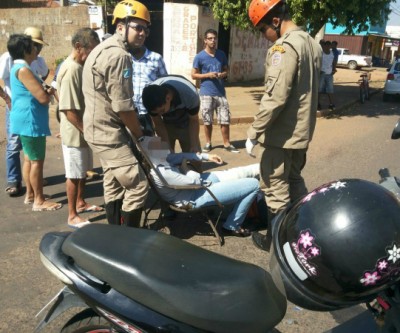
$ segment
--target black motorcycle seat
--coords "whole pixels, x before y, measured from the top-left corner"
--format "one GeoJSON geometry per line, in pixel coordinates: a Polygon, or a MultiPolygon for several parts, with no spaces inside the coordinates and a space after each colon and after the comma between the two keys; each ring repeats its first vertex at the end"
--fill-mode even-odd
{"type": "Polygon", "coordinates": [[[147,307],[168,317],[207,331],[218,332],[266,332],[277,324],[284,316],[286,309],[286,299],[275,286],[269,273],[257,266],[225,257],[163,233],[142,229],[121,227],[112,225],[92,224],[74,232],[63,242],[62,251],[73,259],[75,264],[124,295],[147,307]]]}

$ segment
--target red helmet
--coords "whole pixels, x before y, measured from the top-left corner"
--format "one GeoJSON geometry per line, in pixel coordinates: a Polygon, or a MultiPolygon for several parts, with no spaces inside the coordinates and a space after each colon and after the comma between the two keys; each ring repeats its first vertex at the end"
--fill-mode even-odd
{"type": "Polygon", "coordinates": [[[286,2],[284,1],[286,0],[252,0],[249,7],[248,13],[249,17],[252,22],[254,26],[257,26],[258,24],[264,16],[268,14],[277,4],[286,2]]]}

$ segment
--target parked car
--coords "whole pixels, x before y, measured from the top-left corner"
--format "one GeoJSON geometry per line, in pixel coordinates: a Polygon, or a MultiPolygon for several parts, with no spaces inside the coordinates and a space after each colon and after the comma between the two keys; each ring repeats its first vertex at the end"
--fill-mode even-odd
{"type": "Polygon", "coordinates": [[[400,58],[399,60],[395,60],[394,62],[388,70],[388,72],[384,87],[383,96],[383,101],[388,101],[389,97],[395,95],[400,95],[400,58]]]}
{"type": "Polygon", "coordinates": [[[372,57],[370,56],[358,55],[350,54],[350,53],[349,49],[343,48],[336,48],[339,52],[339,56],[337,66],[345,66],[353,70],[362,67],[368,67],[372,66],[372,57]]]}

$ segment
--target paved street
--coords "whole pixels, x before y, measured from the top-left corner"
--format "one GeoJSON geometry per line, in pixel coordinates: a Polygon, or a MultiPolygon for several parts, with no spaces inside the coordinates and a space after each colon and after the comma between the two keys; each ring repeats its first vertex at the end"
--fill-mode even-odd
{"type": "MultiPolygon", "coordinates": [[[[400,141],[390,141],[391,130],[399,117],[399,101],[393,101],[383,104],[381,94],[377,93],[363,105],[355,104],[342,111],[318,119],[315,136],[309,151],[307,164],[304,174],[309,190],[325,182],[341,178],[361,178],[377,182],[379,168],[387,167],[396,175],[400,175],[400,141]]],[[[31,332],[37,322],[34,316],[63,285],[42,266],[39,258],[38,245],[43,234],[50,231],[67,231],[67,206],[56,212],[32,212],[29,206],[23,205],[23,197],[9,198],[1,189],[0,194],[1,205],[0,230],[1,237],[0,248],[0,332],[31,332]]],[[[269,255],[255,248],[249,238],[244,239],[227,236],[225,246],[219,247],[211,235],[195,234],[199,230],[208,230],[202,222],[193,218],[183,221],[181,220],[173,224],[173,234],[185,240],[221,254],[252,263],[268,269],[269,255]]],[[[361,306],[333,313],[310,312],[290,304],[286,316],[277,328],[282,332],[323,332],[362,310],[361,306]]],[[[44,173],[49,183],[44,192],[66,205],[63,163],[59,140],[54,136],[49,139],[44,173]]],[[[255,159],[248,156],[244,150],[245,134],[248,124],[239,124],[231,127],[233,141],[241,150],[240,154],[230,154],[217,147],[213,152],[221,155],[227,163],[224,167],[229,167],[254,163],[255,159]]],[[[88,202],[102,205],[102,181],[89,182],[87,186],[88,202]]],[[[3,116],[0,125],[0,153],[4,156],[5,142],[3,116]]],[[[87,214],[94,222],[105,223],[104,214],[87,214]]],[[[216,127],[213,136],[214,146],[222,145],[219,131],[216,127]]],[[[259,95],[262,88],[251,88],[248,93],[253,95],[238,97],[258,100],[254,97],[254,90],[259,95]]],[[[56,328],[64,322],[60,319],[45,332],[56,332],[56,328]]],[[[51,125],[53,134],[57,132],[57,122],[52,116],[51,125]]],[[[5,167],[3,163],[0,167],[0,179],[5,179],[5,167]]],[[[206,168],[215,167],[207,163],[206,168]]],[[[255,108],[252,104],[247,108],[255,108]]]]}

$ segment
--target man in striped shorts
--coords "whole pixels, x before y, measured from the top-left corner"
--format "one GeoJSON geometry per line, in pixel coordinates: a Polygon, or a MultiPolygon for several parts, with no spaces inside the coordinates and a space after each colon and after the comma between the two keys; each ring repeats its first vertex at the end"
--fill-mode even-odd
{"type": "Polygon", "coordinates": [[[201,80],[200,89],[201,110],[204,126],[206,143],[202,150],[203,152],[208,153],[212,148],[211,140],[213,125],[213,113],[217,110],[217,122],[220,124],[224,147],[225,150],[235,153],[240,152],[230,142],[230,114],[229,105],[227,101],[223,80],[226,79],[228,72],[228,63],[225,53],[217,48],[217,32],[212,29],[208,29],[204,35],[204,39],[205,49],[196,55],[194,59],[192,71],[192,79],[201,80]]]}

